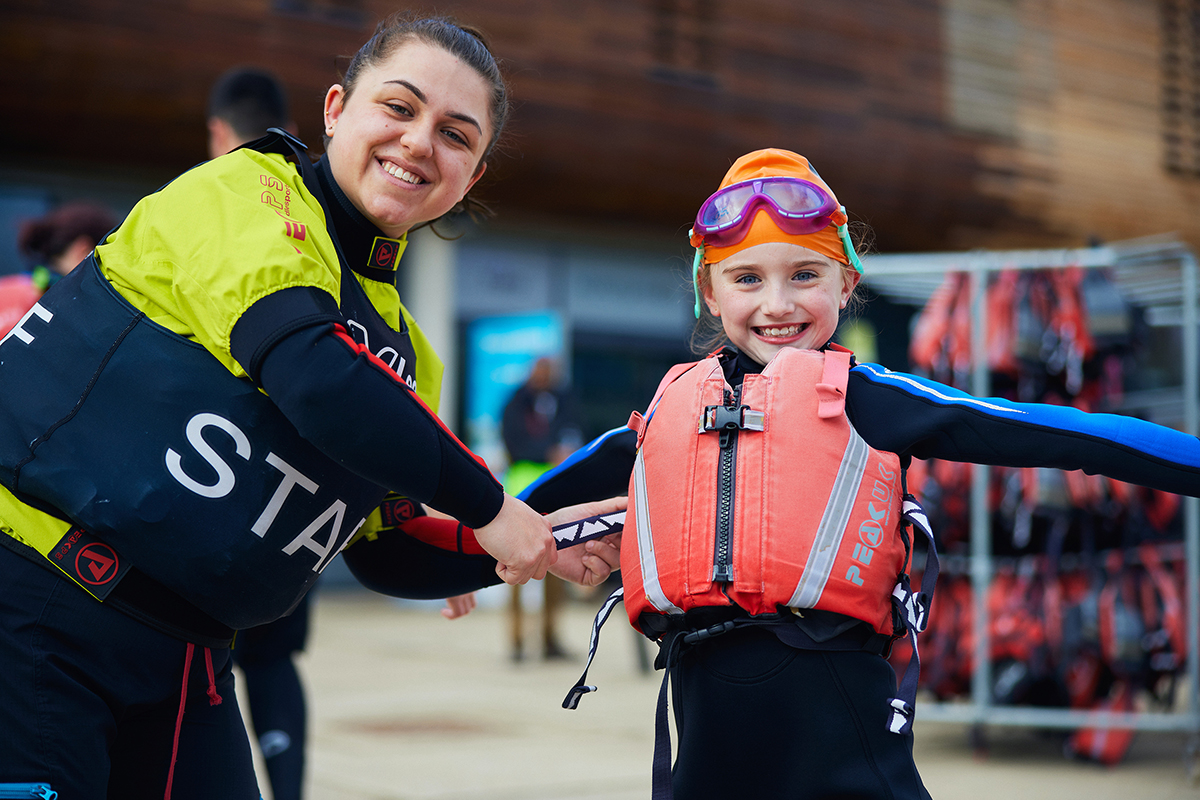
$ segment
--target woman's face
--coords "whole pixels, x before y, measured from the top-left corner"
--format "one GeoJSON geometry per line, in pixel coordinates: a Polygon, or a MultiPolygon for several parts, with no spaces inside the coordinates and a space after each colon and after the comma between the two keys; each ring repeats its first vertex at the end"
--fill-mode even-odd
{"type": "Polygon", "coordinates": [[[485,170],[481,161],[490,139],[490,87],[482,76],[445,50],[414,39],[399,46],[387,59],[362,71],[349,98],[340,84],[330,87],[325,100],[325,131],[331,138],[326,152],[335,180],[356,208],[388,235],[397,238],[416,225],[440,217],[461,200],[485,170]]]}
{"type": "Polygon", "coordinates": [[[840,310],[845,307],[858,279],[858,273],[849,273],[841,263],[817,252],[792,243],[770,242],[745,249],[711,266],[709,284],[703,291],[708,309],[719,318],[730,342],[764,366],[781,348],[818,349],[829,341],[836,329],[840,310]]]}

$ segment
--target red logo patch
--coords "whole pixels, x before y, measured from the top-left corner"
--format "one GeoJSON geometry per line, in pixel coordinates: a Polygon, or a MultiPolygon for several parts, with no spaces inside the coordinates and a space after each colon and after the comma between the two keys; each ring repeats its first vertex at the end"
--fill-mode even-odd
{"type": "Polygon", "coordinates": [[[105,543],[93,542],[88,544],[79,551],[76,557],[75,564],[76,573],[80,579],[89,584],[97,586],[103,585],[111,581],[117,574],[119,570],[119,559],[115,551],[105,543]]]}
{"type": "Polygon", "coordinates": [[[370,258],[370,266],[377,268],[391,270],[395,268],[401,249],[399,240],[388,239],[381,237],[375,237],[370,258]]]}
{"type": "Polygon", "coordinates": [[[381,504],[380,508],[383,525],[387,527],[399,527],[417,516],[415,503],[411,500],[406,498],[387,500],[381,504]]]}

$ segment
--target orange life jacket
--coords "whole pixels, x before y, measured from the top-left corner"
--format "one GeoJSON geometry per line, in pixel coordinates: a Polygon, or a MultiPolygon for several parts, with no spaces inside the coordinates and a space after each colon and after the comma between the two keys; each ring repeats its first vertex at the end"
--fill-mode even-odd
{"type": "Polygon", "coordinates": [[[844,409],[851,352],[833,345],[827,352],[782,349],[760,374],[747,374],[738,390],[728,385],[718,357],[674,368],[663,380],[646,416],[634,413],[628,425],[639,433],[637,455],[630,487],[621,562],[627,612],[636,629],[643,613],[682,614],[696,607],[737,605],[753,615],[778,612],[780,607],[826,609],[869,622],[878,632],[894,636],[892,593],[906,567],[909,546],[901,532],[904,493],[898,456],[870,448],[849,422],[844,409]]]}
{"type": "MultiPolygon", "coordinates": [[[[832,345],[825,352],[783,348],[758,375],[748,374],[736,389],[726,382],[719,356],[673,367],[662,381],[646,415],[634,412],[628,426],[639,434],[621,549],[623,585],[612,593],[595,617],[585,670],[562,703],[574,709],[583,695],[596,690],[586,682],[602,628],[617,602],[624,600],[633,627],[664,643],[659,662],[669,668],[682,647],[748,624],[788,627],[786,610],[823,609],[867,621],[888,644],[906,633],[912,646],[909,663],[888,705],[887,730],[904,736],[911,730],[920,666],[915,633],[925,630],[939,567],[933,537],[920,505],[904,492],[903,473],[898,456],[873,449],[857,434],[844,411],[852,352],[832,345]],[[735,603],[751,615],[688,632],[687,611],[703,607],[729,607],[735,603]],[[921,529],[929,548],[919,592],[912,589],[907,572],[911,527],[921,529]]],[[[653,796],[670,797],[670,746],[666,720],[667,669],[658,699],[653,796]]]]}

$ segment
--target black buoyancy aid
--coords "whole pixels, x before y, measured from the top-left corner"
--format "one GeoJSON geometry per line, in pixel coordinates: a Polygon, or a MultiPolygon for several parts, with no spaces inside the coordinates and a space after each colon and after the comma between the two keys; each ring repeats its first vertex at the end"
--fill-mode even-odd
{"type": "MultiPolygon", "coordinates": [[[[122,558],[224,624],[238,630],[272,621],[291,611],[387,491],[332,460],[302,437],[272,402],[248,380],[237,378],[204,348],[152,322],[123,298],[102,275],[93,257],[46,293],[25,320],[20,337],[9,337],[0,354],[6,390],[0,393],[0,484],[31,505],[76,523],[122,558]]],[[[374,309],[342,256],[341,311],[353,336],[370,336],[372,350],[390,346],[399,355],[395,364],[411,387],[416,358],[407,331],[394,331],[374,309]]],[[[307,187],[326,205],[308,158],[278,136],[256,143],[265,151],[286,145],[298,156],[307,187]]]]}

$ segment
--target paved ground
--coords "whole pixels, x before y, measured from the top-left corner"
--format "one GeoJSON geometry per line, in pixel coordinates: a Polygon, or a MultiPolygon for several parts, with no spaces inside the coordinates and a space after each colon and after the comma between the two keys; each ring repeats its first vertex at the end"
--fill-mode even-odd
{"type": "MultiPolygon", "coordinates": [[[[616,614],[604,631],[603,646],[589,679],[602,688],[573,711],[562,710],[559,703],[582,669],[582,657],[569,662],[510,661],[503,610],[483,607],[464,619],[449,622],[427,607],[402,606],[370,594],[326,591],[318,597],[311,646],[300,662],[310,691],[309,800],[647,800],[654,710],[660,675],[640,672],[634,634],[616,614]]],[[[1200,789],[1189,781],[1184,759],[1185,738],[1175,733],[1139,733],[1125,762],[1114,770],[1064,760],[1060,740],[1042,731],[991,728],[988,757],[975,757],[963,726],[917,721],[916,758],[926,783],[935,798],[1086,800],[1149,798],[1200,800],[1200,789]]],[[[567,644],[578,657],[585,653],[592,608],[576,600],[567,610],[561,627],[567,644]]]]}

